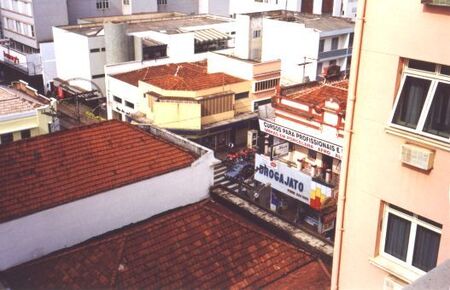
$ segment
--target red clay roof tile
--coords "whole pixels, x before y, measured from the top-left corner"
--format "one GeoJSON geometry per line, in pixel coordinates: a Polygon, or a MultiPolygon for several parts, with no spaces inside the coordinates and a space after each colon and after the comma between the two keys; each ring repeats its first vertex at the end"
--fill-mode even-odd
{"type": "Polygon", "coordinates": [[[108,121],[97,124],[28,139],[0,146],[0,223],[22,216],[40,211],[128,184],[189,166],[196,159],[194,155],[168,142],[143,131],[131,125],[117,121],[108,121]]]}
{"type": "Polygon", "coordinates": [[[330,277],[313,256],[282,241],[258,226],[249,222],[237,214],[212,201],[205,201],[175,210],[100,236],[68,249],[60,251],[3,272],[3,276],[13,289],[60,289],[64,288],[85,289],[89,288],[132,289],[223,289],[262,288],[280,285],[285,289],[290,282],[303,287],[295,289],[327,289],[330,282],[330,277]]]}
{"type": "Polygon", "coordinates": [[[195,91],[210,88],[218,87],[229,84],[242,82],[246,81],[223,73],[217,73],[207,74],[207,61],[201,61],[201,62],[187,63],[171,64],[149,67],[124,73],[113,75],[113,77],[137,87],[139,81],[143,81],[163,89],[169,90],[195,91]]]}

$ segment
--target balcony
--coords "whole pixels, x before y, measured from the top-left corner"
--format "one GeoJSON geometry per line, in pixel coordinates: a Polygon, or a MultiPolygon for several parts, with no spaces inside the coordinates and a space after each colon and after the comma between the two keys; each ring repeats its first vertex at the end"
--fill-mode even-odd
{"type": "Polygon", "coordinates": [[[352,53],[352,47],[348,48],[334,50],[322,52],[319,52],[319,61],[326,59],[330,59],[344,57],[350,56],[352,53]]]}
{"type": "Polygon", "coordinates": [[[30,76],[42,74],[42,67],[41,58],[39,53],[33,54],[28,54],[9,48],[8,46],[0,45],[0,61],[7,65],[23,72],[30,76]]]}

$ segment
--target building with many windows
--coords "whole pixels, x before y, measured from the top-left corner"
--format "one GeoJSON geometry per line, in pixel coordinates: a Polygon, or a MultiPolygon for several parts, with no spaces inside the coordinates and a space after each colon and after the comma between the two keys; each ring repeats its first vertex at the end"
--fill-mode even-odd
{"type": "Polygon", "coordinates": [[[261,60],[281,59],[282,70],[281,75],[281,85],[288,85],[321,79],[332,75],[345,74],[351,61],[354,24],[347,19],[340,18],[324,15],[307,14],[283,10],[260,12],[237,15],[236,24],[235,55],[241,58],[261,60]]]}
{"type": "Polygon", "coordinates": [[[0,86],[0,144],[6,144],[15,141],[28,138],[58,130],[58,122],[52,115],[56,110],[56,101],[45,97],[41,95],[34,89],[28,86],[28,84],[22,81],[17,81],[8,86],[0,86]]]}
{"type": "Polygon", "coordinates": [[[2,28],[4,40],[0,43],[0,67],[4,72],[7,81],[11,81],[19,79],[24,79],[34,87],[42,91],[43,86],[42,81],[42,70],[47,56],[41,57],[41,45],[45,49],[53,39],[51,27],[57,25],[63,25],[68,23],[68,19],[67,4],[65,0],[35,0],[31,1],[19,0],[2,0],[0,4],[2,19],[2,28]]]}
{"type": "Polygon", "coordinates": [[[361,18],[356,25],[355,49],[350,80],[345,134],[344,155],[341,173],[332,285],[332,289],[348,289],[364,287],[370,289],[397,289],[414,281],[450,257],[450,68],[450,30],[441,30],[449,25],[450,1],[415,1],[361,0],[358,14],[361,18]]]}
{"type": "Polygon", "coordinates": [[[157,7],[159,12],[164,12],[177,11],[187,13],[208,13],[218,15],[234,17],[238,14],[258,12],[282,9],[307,13],[312,13],[320,15],[331,15],[339,17],[356,18],[357,0],[263,0],[175,0],[157,0],[157,7]]]}

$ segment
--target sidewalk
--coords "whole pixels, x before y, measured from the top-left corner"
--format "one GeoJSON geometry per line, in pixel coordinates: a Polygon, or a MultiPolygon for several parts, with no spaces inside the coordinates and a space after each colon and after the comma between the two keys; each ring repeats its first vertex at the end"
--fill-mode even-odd
{"type": "Polygon", "coordinates": [[[223,202],[244,212],[245,212],[259,222],[266,226],[272,227],[277,233],[284,236],[293,243],[302,247],[306,247],[321,257],[324,261],[331,262],[333,254],[333,246],[292,225],[269,213],[230,192],[225,187],[217,186],[212,188],[210,192],[213,199],[223,202]]]}

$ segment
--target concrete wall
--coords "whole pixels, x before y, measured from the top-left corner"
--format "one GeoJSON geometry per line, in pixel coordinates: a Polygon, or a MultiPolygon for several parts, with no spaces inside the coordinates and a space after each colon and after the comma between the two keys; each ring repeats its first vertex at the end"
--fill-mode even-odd
{"type": "MultiPolygon", "coordinates": [[[[441,28],[448,25],[448,7],[432,9],[420,3],[407,0],[392,1],[386,0],[367,1],[367,9],[363,33],[360,68],[356,71],[356,58],[352,60],[351,82],[358,76],[355,115],[353,124],[348,177],[348,184],[344,217],[344,227],[339,285],[339,289],[358,289],[363,284],[365,289],[381,289],[385,278],[390,271],[397,278],[403,266],[390,260],[383,269],[379,264],[369,264],[369,259],[380,257],[378,240],[380,236],[382,213],[382,203],[387,202],[443,225],[438,258],[438,265],[450,257],[450,202],[449,197],[450,147],[448,143],[440,146],[429,138],[421,137],[417,134],[407,134],[401,131],[396,134],[388,126],[401,75],[401,57],[409,58],[441,64],[450,65],[450,52],[447,41],[435,41],[450,39],[450,30],[441,28]],[[424,172],[402,165],[400,160],[401,144],[412,143],[435,151],[434,168],[429,172],[424,172]]],[[[357,31],[355,43],[358,43],[361,31],[357,31]]],[[[362,4],[357,12],[362,16],[362,4]]],[[[333,274],[337,272],[335,267],[333,274]]]]}
{"type": "Polygon", "coordinates": [[[199,158],[189,167],[102,193],[7,222],[0,224],[0,270],[4,270],[63,248],[71,246],[109,231],[143,220],[160,213],[182,206],[197,202],[208,197],[210,187],[213,183],[213,171],[212,166],[214,158],[212,153],[208,153],[199,158]]]}
{"type": "MultiPolygon", "coordinates": [[[[55,27],[53,29],[56,65],[58,78],[66,80],[73,78],[81,78],[91,80],[90,52],[89,47],[89,38],[79,34],[74,33],[55,27]]],[[[92,89],[92,86],[87,81],[75,81],[70,83],[79,86],[88,90],[92,89]]]]}
{"type": "Polygon", "coordinates": [[[54,47],[54,43],[52,42],[48,42],[46,43],[40,43],[39,48],[40,46],[40,52],[42,67],[42,75],[45,92],[47,92],[48,87],[47,84],[54,79],[57,75],[56,61],[54,47]]]}
{"type": "Polygon", "coordinates": [[[52,30],[52,26],[64,25],[68,24],[68,13],[66,0],[36,0],[32,2],[33,6],[33,15],[35,26],[35,32],[36,38],[38,42],[48,42],[53,40],[52,30]]]}
{"type": "Polygon", "coordinates": [[[281,59],[281,75],[284,80],[290,83],[298,83],[303,81],[303,66],[299,65],[306,62],[311,62],[305,66],[305,76],[309,76],[310,80],[315,80],[316,74],[318,52],[319,40],[319,33],[311,29],[305,28],[303,24],[279,21],[270,19],[264,19],[263,25],[264,33],[263,40],[262,61],[266,60],[281,59]]]}
{"type": "Polygon", "coordinates": [[[158,5],[158,12],[180,12],[188,14],[198,14],[199,12],[199,0],[182,0],[170,1],[170,0],[165,4],[158,5]]]}
{"type": "Polygon", "coordinates": [[[69,24],[76,24],[79,18],[94,17],[104,16],[121,15],[122,13],[122,0],[109,0],[109,9],[96,9],[96,0],[67,0],[68,14],[69,24]]]}
{"type": "Polygon", "coordinates": [[[141,0],[132,0],[130,1],[131,5],[132,14],[148,12],[157,12],[157,1],[141,0]]]}

